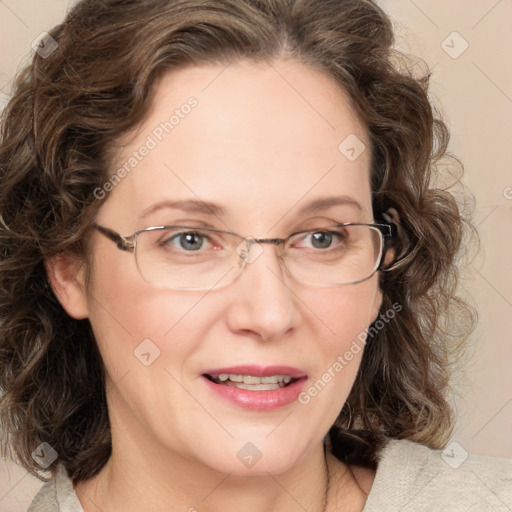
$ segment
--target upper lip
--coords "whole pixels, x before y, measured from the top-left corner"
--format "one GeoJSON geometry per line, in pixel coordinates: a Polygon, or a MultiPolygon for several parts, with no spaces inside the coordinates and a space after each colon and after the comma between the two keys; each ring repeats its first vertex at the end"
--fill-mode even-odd
{"type": "Polygon", "coordinates": [[[292,377],[294,379],[299,379],[307,376],[307,374],[298,368],[280,365],[265,366],[247,365],[242,365],[240,366],[226,367],[206,370],[202,372],[202,374],[217,377],[221,374],[244,375],[258,377],[264,377],[278,375],[283,375],[292,377]]]}

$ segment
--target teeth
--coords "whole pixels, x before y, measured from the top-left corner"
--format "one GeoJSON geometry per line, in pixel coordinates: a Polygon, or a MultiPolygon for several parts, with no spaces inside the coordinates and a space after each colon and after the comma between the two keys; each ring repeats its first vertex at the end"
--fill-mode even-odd
{"type": "MultiPolygon", "coordinates": [[[[242,389],[257,389],[256,386],[277,384],[279,385],[268,389],[275,389],[291,382],[291,377],[287,375],[277,375],[261,377],[246,375],[224,374],[218,374],[217,380],[223,383],[229,384],[234,383],[240,384],[238,387],[242,389]],[[249,388],[245,386],[251,386],[249,388]]],[[[265,386],[266,390],[269,386],[265,386]]]]}
{"type": "Polygon", "coordinates": [[[254,384],[236,383],[228,381],[227,380],[226,385],[231,387],[235,387],[239,389],[252,390],[250,391],[271,390],[280,389],[278,388],[284,387],[284,383],[268,384],[254,384]]]}

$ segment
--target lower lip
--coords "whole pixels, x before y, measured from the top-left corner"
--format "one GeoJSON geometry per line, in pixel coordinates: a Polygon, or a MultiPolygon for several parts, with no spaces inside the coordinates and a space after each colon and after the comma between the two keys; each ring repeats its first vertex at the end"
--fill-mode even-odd
{"type": "Polygon", "coordinates": [[[290,404],[296,401],[303,388],[307,379],[306,377],[300,379],[284,387],[274,390],[252,391],[215,383],[203,376],[202,377],[211,390],[218,396],[228,402],[246,410],[261,411],[273,410],[290,404]]]}

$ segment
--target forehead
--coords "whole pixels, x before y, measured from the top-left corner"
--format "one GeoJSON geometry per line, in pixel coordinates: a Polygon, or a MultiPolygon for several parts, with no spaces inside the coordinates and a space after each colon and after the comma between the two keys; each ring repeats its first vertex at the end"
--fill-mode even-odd
{"type": "Polygon", "coordinates": [[[123,167],[128,171],[104,205],[104,210],[122,210],[136,216],[161,200],[201,200],[226,205],[225,212],[270,221],[299,205],[319,197],[338,195],[352,197],[367,210],[371,203],[369,184],[369,145],[365,129],[352,107],[345,92],[324,74],[304,64],[293,61],[256,62],[248,61],[224,65],[195,66],[168,73],[159,82],[151,109],[143,123],[123,140],[112,168],[113,173],[123,167]]]}

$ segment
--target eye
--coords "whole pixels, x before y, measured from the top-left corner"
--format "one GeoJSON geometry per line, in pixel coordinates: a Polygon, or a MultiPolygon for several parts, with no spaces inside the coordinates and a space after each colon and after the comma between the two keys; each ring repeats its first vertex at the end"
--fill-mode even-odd
{"type": "Polygon", "coordinates": [[[188,252],[192,252],[207,248],[206,245],[210,243],[210,237],[203,233],[196,231],[188,231],[174,234],[171,236],[165,238],[159,243],[163,246],[169,246],[176,249],[180,249],[188,252]]]}
{"type": "Polygon", "coordinates": [[[325,230],[321,231],[313,231],[305,234],[301,241],[306,243],[307,248],[320,249],[327,249],[331,248],[340,242],[343,238],[342,233],[337,232],[329,230],[325,230]]]}

